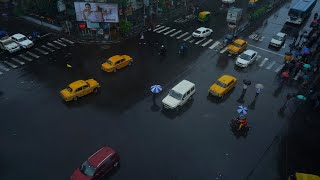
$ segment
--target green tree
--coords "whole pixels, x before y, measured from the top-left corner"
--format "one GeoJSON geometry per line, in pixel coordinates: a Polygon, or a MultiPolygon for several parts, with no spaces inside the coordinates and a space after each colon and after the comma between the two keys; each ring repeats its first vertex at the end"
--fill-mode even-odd
{"type": "Polygon", "coordinates": [[[30,13],[43,14],[47,14],[51,16],[53,16],[57,13],[57,9],[56,6],[57,0],[19,0],[19,2],[18,2],[20,7],[23,11],[25,13],[30,13]]]}
{"type": "Polygon", "coordinates": [[[121,21],[120,19],[119,25],[122,33],[126,34],[127,33],[131,30],[132,26],[133,26],[131,22],[130,22],[126,19],[122,19],[121,21]]]}

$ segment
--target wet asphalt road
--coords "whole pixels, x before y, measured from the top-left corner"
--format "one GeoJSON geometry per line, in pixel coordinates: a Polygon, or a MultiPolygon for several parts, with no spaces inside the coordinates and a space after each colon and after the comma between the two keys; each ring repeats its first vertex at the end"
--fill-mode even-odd
{"type": "MultiPolygon", "coordinates": [[[[246,179],[248,175],[257,164],[285,122],[285,118],[278,117],[277,111],[284,101],[285,93],[295,91],[295,86],[286,87],[279,93],[273,94],[277,86],[276,71],[281,64],[282,54],[288,50],[284,48],[277,51],[269,50],[267,45],[275,31],[281,30],[281,27],[270,22],[284,23],[283,18],[271,16],[265,28],[264,41],[255,42],[248,37],[260,29],[254,30],[242,37],[250,42],[248,47],[256,50],[262,57],[249,68],[241,70],[233,65],[235,58],[195,44],[188,43],[189,51],[186,57],[182,57],[177,54],[179,42],[176,38],[153,32],[146,32],[146,38],[161,39],[169,49],[167,57],[158,57],[156,48],[146,45],[139,45],[137,37],[115,46],[92,46],[76,44],[68,48],[63,48],[52,56],[42,56],[28,65],[14,70],[10,70],[0,77],[1,87],[0,105],[2,124],[0,134],[1,146],[0,150],[2,165],[1,179],[40,179],[68,179],[76,167],[105,143],[118,151],[121,157],[121,167],[109,177],[103,179],[170,179],[174,177],[185,180],[204,179],[246,179]],[[259,83],[265,85],[253,108],[249,110],[248,118],[251,128],[247,137],[238,139],[230,132],[229,121],[237,115],[236,110],[241,92],[241,83],[242,79],[250,79],[254,84],[259,83]],[[188,79],[196,84],[197,91],[193,100],[178,114],[165,113],[161,109],[161,101],[169,90],[182,79],[188,79]],[[73,80],[95,78],[101,83],[101,92],[97,95],[89,95],[74,103],[63,103],[58,92],[73,80]],[[222,102],[206,97],[209,86],[223,73],[234,75],[239,81],[235,88],[222,102]],[[108,74],[100,70],[100,65],[108,56],[124,53],[131,55],[134,59],[134,65],[112,74],[108,74]],[[156,99],[158,107],[153,105],[148,87],[156,83],[163,85],[164,90],[156,99]],[[72,58],[76,61],[72,70],[66,67],[64,55],[69,52],[73,54],[72,58]],[[262,63],[265,58],[270,59],[262,63]]],[[[243,105],[248,106],[254,98],[255,88],[250,86],[245,97],[243,105]]],[[[253,174],[260,179],[270,179],[270,177],[258,174],[253,174]]],[[[277,14],[286,14],[286,4],[277,14]]],[[[50,42],[57,38],[52,35],[46,41],[50,42]]],[[[278,174],[275,166],[273,173],[278,174]]],[[[288,42],[292,41],[289,37],[288,42]]]]}

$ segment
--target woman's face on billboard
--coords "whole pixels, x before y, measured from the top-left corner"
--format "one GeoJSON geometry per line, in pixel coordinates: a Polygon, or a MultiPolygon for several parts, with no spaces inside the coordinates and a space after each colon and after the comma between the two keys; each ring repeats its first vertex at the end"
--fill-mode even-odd
{"type": "Polygon", "coordinates": [[[86,6],[85,4],[85,10],[87,11],[91,11],[91,6],[87,4],[86,6]]]}

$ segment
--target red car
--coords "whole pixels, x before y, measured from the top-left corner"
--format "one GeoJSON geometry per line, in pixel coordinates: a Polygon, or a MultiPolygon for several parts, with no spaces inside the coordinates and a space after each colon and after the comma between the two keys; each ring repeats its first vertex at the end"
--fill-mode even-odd
{"type": "Polygon", "coordinates": [[[105,146],[99,150],[87,159],[80,167],[75,170],[71,177],[71,180],[94,180],[99,179],[103,176],[108,172],[119,165],[120,157],[112,148],[105,146]]]}

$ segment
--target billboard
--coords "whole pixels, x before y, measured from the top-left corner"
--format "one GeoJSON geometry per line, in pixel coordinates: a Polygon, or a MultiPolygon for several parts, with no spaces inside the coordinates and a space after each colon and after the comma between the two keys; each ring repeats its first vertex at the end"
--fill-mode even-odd
{"type": "Polygon", "coordinates": [[[118,11],[118,4],[97,3],[85,2],[74,2],[75,9],[76,15],[76,20],[79,21],[101,22],[117,23],[119,22],[118,11]]]}

